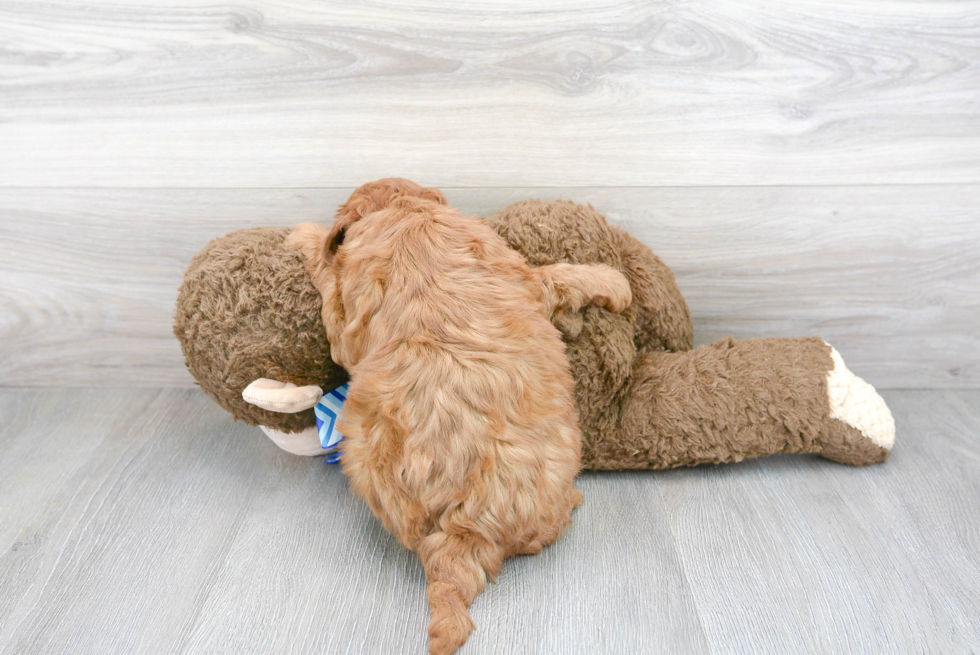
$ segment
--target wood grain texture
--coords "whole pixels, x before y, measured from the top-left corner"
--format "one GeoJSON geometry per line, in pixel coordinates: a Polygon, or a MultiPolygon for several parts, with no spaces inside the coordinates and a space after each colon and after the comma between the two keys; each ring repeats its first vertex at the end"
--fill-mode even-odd
{"type": "Polygon", "coordinates": [[[0,19],[5,54],[0,62],[0,182],[3,186],[256,187],[351,186],[396,173],[442,187],[506,186],[797,185],[976,182],[980,175],[980,3],[889,0],[862,2],[799,0],[751,3],[546,0],[530,6],[510,0],[473,4],[398,1],[310,3],[246,0],[217,4],[198,0],[77,2],[1,0],[0,19]]]}
{"type": "Polygon", "coordinates": [[[171,329],[179,282],[192,256],[213,238],[241,228],[327,220],[345,192],[308,194],[304,192],[140,190],[129,191],[45,190],[11,190],[0,196],[0,274],[0,332],[6,339],[0,345],[0,379],[6,385],[86,384],[160,386],[193,384],[171,329]]]}
{"type": "MultiPolygon", "coordinates": [[[[200,392],[189,390],[152,391],[86,390],[78,401],[92,402],[96,394],[107,395],[113,407],[128,402],[132,408],[125,430],[81,430],[81,438],[103,437],[85,463],[30,522],[18,526],[16,547],[0,550],[0,652],[253,653],[286,652],[361,653],[424,653],[427,617],[424,576],[415,556],[401,548],[349,491],[340,470],[315,458],[296,458],[277,450],[258,430],[234,424],[200,392]]],[[[584,478],[582,486],[591,499],[578,514],[578,524],[547,555],[508,561],[498,581],[472,607],[479,627],[466,653],[560,652],[565,653],[626,652],[679,645],[681,652],[705,652],[706,644],[668,531],[662,503],[648,477],[584,478]],[[624,551],[618,543],[629,536],[636,542],[624,551]]],[[[75,397],[77,390],[0,390],[0,406],[18,427],[0,433],[0,466],[18,463],[35,468],[75,440],[65,432],[32,451],[8,451],[8,441],[39,439],[38,430],[48,426],[29,418],[75,397]]],[[[86,422],[86,409],[76,405],[61,415],[62,427],[86,422]]],[[[11,489],[0,486],[0,506],[38,502],[9,497],[11,489]]]]}
{"type": "Polygon", "coordinates": [[[573,524],[558,542],[538,556],[508,560],[496,586],[475,601],[473,612],[491,619],[478,621],[478,631],[468,642],[469,652],[502,655],[513,653],[702,653],[710,651],[677,554],[659,495],[647,472],[581,475],[576,485],[585,495],[585,502],[573,514],[573,524]]]}
{"type": "Polygon", "coordinates": [[[863,469],[839,468],[811,458],[790,457],[756,460],[735,466],[668,471],[657,478],[708,639],[718,652],[786,653],[921,652],[970,653],[980,647],[980,475],[980,396],[977,392],[893,391],[884,394],[895,415],[898,435],[892,458],[884,465],[863,469]]]}
{"type": "MultiPolygon", "coordinates": [[[[401,549],[351,493],[338,469],[315,458],[295,458],[276,449],[257,429],[235,424],[198,390],[0,389],[0,589],[0,653],[209,653],[224,652],[423,653],[427,618],[422,570],[413,554],[401,549]],[[8,484],[7,473],[30,472],[8,484]]],[[[810,456],[773,457],[737,464],[665,471],[583,475],[577,483],[587,496],[567,534],[540,556],[513,559],[471,609],[479,629],[460,653],[597,653],[976,652],[980,640],[980,391],[886,391],[898,425],[897,449],[885,465],[856,470],[810,456]]]]}
{"type": "MultiPolygon", "coordinates": [[[[563,197],[589,203],[638,236],[672,267],[692,310],[699,344],[726,337],[821,335],[839,349],[852,369],[875,386],[921,388],[978,387],[980,372],[980,186],[950,185],[903,187],[594,189],[446,189],[450,201],[468,212],[487,214],[520,199],[563,197]]],[[[186,386],[192,383],[171,330],[173,308],[183,271],[193,254],[213,238],[239,228],[266,225],[292,225],[303,221],[326,222],[351,190],[10,189],[0,195],[0,353],[0,386],[91,385],[186,386]]]]}
{"type": "Polygon", "coordinates": [[[16,436],[39,444],[31,453],[4,455],[13,464],[37,468],[44,462],[56,465],[58,451],[71,452],[80,441],[103,440],[31,520],[18,527],[17,543],[0,557],[0,583],[4,590],[0,603],[0,653],[48,652],[52,653],[155,652],[181,634],[203,600],[201,596],[252,496],[250,488],[275,475],[275,469],[261,465],[236,448],[234,438],[248,432],[219,420],[225,440],[200,439],[197,430],[216,432],[213,413],[188,400],[200,394],[192,389],[166,393],[112,390],[62,391],[43,390],[29,393],[21,402],[22,412],[37,414],[39,406],[60,415],[57,439],[43,440],[45,423],[26,422],[26,429],[16,436]],[[88,415],[125,403],[127,420],[110,429],[90,422],[88,415]],[[85,410],[66,402],[80,392],[85,410]]]}
{"type": "Polygon", "coordinates": [[[0,395],[0,493],[0,552],[31,546],[16,540],[21,530],[44,516],[48,503],[62,494],[72,492],[88,461],[107,441],[139,420],[139,412],[159,396],[159,390],[147,389],[127,394],[81,389],[74,392],[63,391],[50,394],[13,390],[0,395]],[[72,447],[66,447],[66,440],[72,440],[72,447]],[[72,423],[65,422],[70,415],[72,423]]]}
{"type": "Polygon", "coordinates": [[[649,246],[672,267],[693,314],[697,346],[724,338],[821,336],[839,350],[850,368],[871,383],[882,388],[980,387],[980,212],[980,187],[881,187],[669,189],[628,192],[601,190],[582,196],[649,246]]]}

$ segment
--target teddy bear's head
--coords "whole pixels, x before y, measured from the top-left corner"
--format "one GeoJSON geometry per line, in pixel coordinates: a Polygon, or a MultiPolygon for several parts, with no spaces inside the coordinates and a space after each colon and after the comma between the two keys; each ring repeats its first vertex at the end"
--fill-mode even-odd
{"type": "Polygon", "coordinates": [[[313,410],[308,409],[295,413],[272,412],[245,401],[241,395],[248,385],[260,378],[289,382],[298,386],[315,385],[327,391],[347,382],[347,372],[331,360],[329,345],[321,319],[321,298],[308,275],[299,252],[282,244],[291,228],[254,228],[234,232],[214,240],[191,260],[178,294],[174,331],[181,344],[188,368],[205,392],[238,420],[288,433],[297,432],[315,425],[313,410]]]}

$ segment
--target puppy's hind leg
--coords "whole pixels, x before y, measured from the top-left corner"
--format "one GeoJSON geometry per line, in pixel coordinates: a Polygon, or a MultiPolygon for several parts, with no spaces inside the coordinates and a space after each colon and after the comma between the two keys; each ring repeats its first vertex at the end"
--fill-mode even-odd
{"type": "Polygon", "coordinates": [[[474,624],[469,615],[467,608],[485,587],[487,576],[495,577],[502,560],[499,550],[481,538],[471,534],[458,535],[439,532],[425,537],[419,544],[417,550],[426,574],[428,585],[427,593],[430,609],[430,621],[428,630],[430,655],[451,655],[463,644],[474,629],[474,624]]]}
{"type": "Polygon", "coordinates": [[[589,304],[601,305],[614,312],[621,312],[630,304],[632,297],[629,281],[622,273],[604,264],[588,265],[576,265],[564,263],[559,263],[533,269],[545,290],[550,312],[560,308],[570,310],[574,312],[589,304]]]}

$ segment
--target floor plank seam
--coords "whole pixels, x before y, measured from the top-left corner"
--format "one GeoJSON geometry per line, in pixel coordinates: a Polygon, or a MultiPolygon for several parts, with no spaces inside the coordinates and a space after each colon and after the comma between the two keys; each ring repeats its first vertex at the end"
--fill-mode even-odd
{"type": "Polygon", "coordinates": [[[251,507],[251,498],[248,503],[244,503],[240,509],[233,525],[227,532],[211,568],[202,579],[202,585],[195,601],[194,608],[184,625],[175,636],[170,653],[187,654],[191,639],[201,622],[203,612],[214,591],[214,583],[228,564],[230,553],[237,540],[251,507]]]}
{"type": "Polygon", "coordinates": [[[657,490],[657,494],[661,502],[661,507],[665,517],[665,521],[670,534],[671,542],[674,547],[674,552],[680,565],[681,572],[686,587],[688,591],[702,637],[710,655],[714,654],[713,646],[708,637],[707,632],[698,602],[694,592],[694,588],[688,575],[687,564],[683,556],[678,539],[667,511],[667,506],[659,480],[655,478],[654,483],[657,490]]]}

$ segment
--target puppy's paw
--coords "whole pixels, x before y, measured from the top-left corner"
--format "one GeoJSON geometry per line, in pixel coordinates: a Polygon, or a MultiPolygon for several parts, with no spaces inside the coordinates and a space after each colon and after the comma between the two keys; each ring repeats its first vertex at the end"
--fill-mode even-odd
{"type": "Polygon", "coordinates": [[[618,313],[624,311],[630,304],[632,300],[632,294],[629,281],[624,274],[608,266],[602,265],[597,267],[597,292],[595,298],[597,302],[611,311],[618,313]]]}
{"type": "Polygon", "coordinates": [[[629,281],[624,274],[616,270],[616,281],[614,285],[614,291],[607,306],[611,311],[619,313],[625,310],[632,303],[632,294],[629,281]]]}

